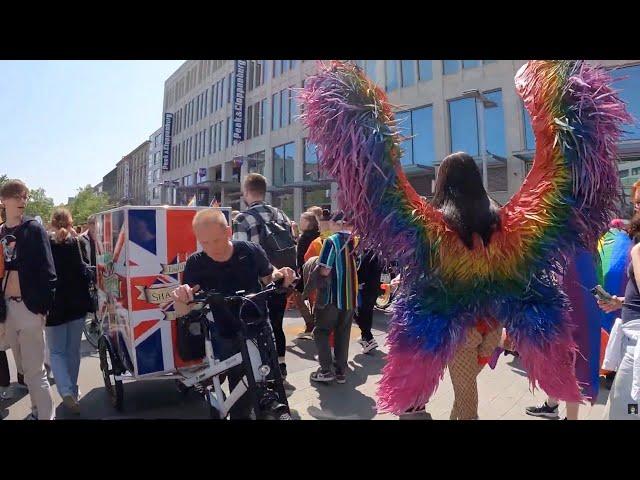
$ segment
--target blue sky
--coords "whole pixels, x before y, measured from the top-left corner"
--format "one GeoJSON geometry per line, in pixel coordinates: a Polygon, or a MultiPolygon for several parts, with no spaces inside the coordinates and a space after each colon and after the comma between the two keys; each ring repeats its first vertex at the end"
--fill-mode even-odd
{"type": "Polygon", "coordinates": [[[81,186],[98,184],[121,158],[139,145],[161,126],[164,82],[183,62],[182,60],[152,61],[58,61],[0,61],[0,174],[24,180],[30,188],[43,187],[56,204],[66,202],[81,186]]]}

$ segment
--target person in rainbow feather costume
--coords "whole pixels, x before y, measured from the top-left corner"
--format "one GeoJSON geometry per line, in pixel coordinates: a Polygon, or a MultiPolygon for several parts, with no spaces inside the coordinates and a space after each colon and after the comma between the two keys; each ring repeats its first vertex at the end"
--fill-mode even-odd
{"type": "MultiPolygon", "coordinates": [[[[599,236],[606,230],[619,196],[615,148],[623,123],[631,121],[624,104],[611,87],[611,78],[604,69],[579,61],[530,61],[519,70],[515,78],[516,88],[530,114],[537,143],[534,165],[521,187],[505,206],[497,209],[495,227],[485,239],[474,230],[471,245],[461,237],[460,228],[445,211],[424,201],[410,185],[400,164],[402,138],[385,94],[352,63],[334,61],[321,65],[318,73],[308,78],[299,94],[302,120],[309,132],[308,141],[316,145],[321,165],[338,183],[338,202],[354,222],[354,233],[360,236],[360,246],[380,252],[382,257],[397,260],[404,271],[387,339],[389,353],[377,394],[378,411],[400,414],[426,405],[443,377],[444,370],[465,340],[465,333],[484,321],[497,321],[506,328],[533,388],[539,386],[548,394],[565,401],[580,402],[583,398],[575,375],[574,358],[577,350],[568,316],[569,303],[556,278],[577,246],[594,250],[599,236]]],[[[481,184],[485,213],[493,208],[481,184]]]]}

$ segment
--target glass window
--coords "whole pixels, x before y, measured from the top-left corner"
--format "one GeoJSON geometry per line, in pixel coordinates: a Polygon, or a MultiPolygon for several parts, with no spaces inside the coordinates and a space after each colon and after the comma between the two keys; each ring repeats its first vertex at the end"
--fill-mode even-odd
{"type": "Polygon", "coordinates": [[[262,101],[254,103],[254,107],[253,130],[253,136],[256,137],[260,135],[260,125],[261,113],[261,109],[262,101]]]}
{"type": "Polygon", "coordinates": [[[407,87],[415,85],[416,81],[416,60],[402,60],[402,87],[407,87]]]}
{"type": "Polygon", "coordinates": [[[418,60],[419,81],[430,81],[432,78],[432,60],[418,60]]]}
{"type": "MultiPolygon", "coordinates": [[[[405,111],[396,113],[396,118],[399,131],[402,137],[409,137],[412,135],[411,116],[411,111],[405,111]]],[[[401,160],[401,165],[408,165],[413,163],[413,151],[411,138],[408,138],[401,142],[402,155],[401,160]]]]}
{"type": "Polygon", "coordinates": [[[219,128],[218,137],[218,150],[221,151],[222,151],[223,128],[223,121],[219,121],[221,122],[218,122],[218,130],[219,128]]]}
{"type": "Polygon", "coordinates": [[[434,132],[432,106],[425,106],[412,111],[412,134],[414,135],[413,142],[413,163],[428,166],[432,166],[435,160],[435,153],[434,132]]]}
{"type": "Polygon", "coordinates": [[[203,112],[203,116],[205,116],[205,118],[208,114],[208,95],[209,91],[207,88],[204,93],[203,112]]]}
{"type": "Polygon", "coordinates": [[[463,67],[464,69],[468,69],[480,67],[482,61],[478,60],[463,60],[462,63],[463,63],[463,67]]]}
{"type": "Polygon", "coordinates": [[[488,99],[496,103],[496,107],[484,109],[485,123],[486,147],[488,151],[499,156],[506,157],[505,129],[504,120],[504,115],[501,89],[489,92],[484,92],[484,96],[488,99]]]}
{"type": "Polygon", "coordinates": [[[249,62],[248,60],[248,68],[247,77],[248,75],[246,87],[247,92],[251,91],[253,89],[254,85],[254,61],[250,60],[249,62]]]}
{"type": "Polygon", "coordinates": [[[365,63],[365,72],[368,78],[375,83],[378,83],[377,74],[377,68],[376,70],[377,61],[375,60],[366,60],[365,63]]]}
{"type": "Polygon", "coordinates": [[[295,154],[295,143],[292,142],[273,149],[273,182],[275,186],[281,186],[293,181],[293,174],[295,154]]]}
{"type": "Polygon", "coordinates": [[[228,148],[231,143],[231,138],[230,140],[231,134],[230,121],[230,117],[227,117],[226,122],[226,130],[227,134],[225,138],[225,148],[228,148]]]}
{"type": "Polygon", "coordinates": [[[619,172],[619,176],[620,178],[624,178],[628,177],[629,173],[629,171],[627,168],[626,170],[622,170],[619,172]]]}
{"type": "Polygon", "coordinates": [[[270,68],[272,65],[272,61],[268,60],[262,60],[263,64],[262,83],[266,83],[266,79],[269,78],[270,72],[270,68]]]}
{"type": "Polygon", "coordinates": [[[444,75],[454,74],[458,72],[460,69],[460,60],[443,60],[443,71],[444,75]]]}
{"type": "Polygon", "coordinates": [[[611,71],[613,78],[618,79],[613,85],[615,89],[620,91],[619,97],[626,102],[628,111],[634,119],[634,124],[626,124],[623,126],[624,132],[620,140],[625,140],[640,139],[640,125],[636,119],[640,119],[640,65],[628,66],[630,67],[616,68],[611,71]]]}
{"type": "Polygon", "coordinates": [[[253,128],[253,105],[249,105],[247,108],[246,117],[247,115],[246,124],[246,139],[250,139],[252,138],[253,128]]]}
{"type": "Polygon", "coordinates": [[[449,110],[450,132],[450,140],[451,152],[463,151],[473,156],[479,155],[477,118],[475,98],[463,98],[456,100],[451,100],[448,102],[449,110]]]}
{"type": "Polygon", "coordinates": [[[217,124],[214,124],[212,128],[213,128],[213,153],[216,153],[217,151],[217,137],[218,133],[217,128],[217,124]]]}
{"type": "Polygon", "coordinates": [[[532,126],[531,118],[528,112],[522,103],[523,121],[524,125],[525,141],[525,150],[535,150],[536,143],[534,134],[532,126]]]}
{"type": "Polygon", "coordinates": [[[290,124],[290,93],[289,89],[284,89],[280,92],[281,98],[281,112],[282,118],[281,123],[282,127],[286,126],[290,124]]]}
{"type": "Polygon", "coordinates": [[[255,62],[255,86],[256,88],[264,83],[263,70],[263,66],[264,62],[263,60],[259,60],[255,62]]]}
{"type": "MultiPolygon", "coordinates": [[[[226,91],[227,99],[227,103],[231,103],[231,92],[233,81],[233,73],[229,73],[227,79],[227,86],[226,91]]],[[[223,81],[224,83],[224,78],[223,81]]]]}
{"type": "Polygon", "coordinates": [[[293,70],[297,65],[297,60],[290,60],[290,69],[293,70]]]}
{"type": "Polygon", "coordinates": [[[632,169],[632,175],[640,175],[640,167],[637,167],[632,169]]]}
{"type": "Polygon", "coordinates": [[[482,60],[482,61],[484,65],[488,64],[497,63],[497,60],[482,60]]]}
{"type": "Polygon", "coordinates": [[[280,109],[280,92],[276,92],[276,93],[272,95],[272,115],[271,130],[274,131],[280,128],[280,120],[281,116],[280,109]]]}
{"type": "Polygon", "coordinates": [[[247,156],[248,166],[248,173],[255,173],[264,174],[265,156],[265,150],[257,152],[251,154],[247,156]]]}
{"type": "Polygon", "coordinates": [[[320,178],[318,158],[317,155],[317,149],[315,145],[307,141],[307,139],[303,139],[304,149],[304,180],[311,180],[316,181],[320,178]]]}
{"type": "Polygon", "coordinates": [[[213,127],[212,125],[209,129],[209,138],[208,153],[211,154],[212,154],[212,147],[214,142],[213,139],[213,127]]]}
{"type": "Polygon", "coordinates": [[[399,75],[398,68],[399,60],[385,60],[386,82],[386,91],[390,92],[399,88],[399,75]]]}
{"type": "Polygon", "coordinates": [[[261,101],[260,116],[259,129],[259,135],[265,134],[264,133],[264,121],[266,113],[267,102],[266,98],[261,101]]]}
{"type": "Polygon", "coordinates": [[[273,149],[273,184],[276,186],[280,186],[284,184],[284,146],[280,146],[273,149]]]}

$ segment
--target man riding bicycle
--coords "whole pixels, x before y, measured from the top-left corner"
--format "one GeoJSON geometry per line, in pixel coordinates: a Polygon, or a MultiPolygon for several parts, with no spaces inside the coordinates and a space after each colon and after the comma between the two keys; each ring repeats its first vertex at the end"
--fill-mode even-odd
{"type": "MultiPolygon", "coordinates": [[[[232,230],[222,212],[214,209],[205,209],[198,212],[194,217],[192,225],[196,237],[203,250],[192,254],[187,261],[184,272],[184,284],[174,290],[171,295],[174,302],[177,316],[184,316],[196,307],[188,303],[194,300],[193,294],[199,290],[214,290],[225,296],[235,295],[239,291],[243,291],[247,294],[259,292],[262,287],[260,282],[267,284],[283,279],[283,287],[289,286],[295,278],[295,272],[290,268],[275,269],[270,263],[264,251],[259,245],[248,242],[231,240],[232,230]]],[[[234,340],[235,327],[232,319],[216,318],[212,341],[216,356],[223,360],[239,352],[239,347],[234,340]]],[[[252,406],[249,397],[245,395],[237,401],[230,411],[230,419],[250,419],[252,406]]],[[[229,370],[229,386],[232,390],[240,381],[244,374],[242,364],[229,370]]],[[[263,309],[266,313],[266,304],[263,309]]]]}

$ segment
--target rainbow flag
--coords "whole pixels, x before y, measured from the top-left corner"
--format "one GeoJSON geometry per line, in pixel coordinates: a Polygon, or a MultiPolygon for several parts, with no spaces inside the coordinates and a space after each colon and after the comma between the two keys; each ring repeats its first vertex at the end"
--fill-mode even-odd
{"type": "MultiPolygon", "coordinates": [[[[613,295],[624,296],[627,280],[627,268],[630,261],[630,250],[633,245],[632,241],[626,232],[617,228],[611,228],[608,232],[603,235],[599,241],[598,246],[598,252],[600,256],[602,265],[602,274],[599,279],[598,283],[608,292],[613,295]]],[[[603,311],[601,319],[601,325],[608,335],[617,316],[619,316],[619,312],[613,312],[606,315],[603,311]]]]}
{"type": "Polygon", "coordinates": [[[194,195],[191,199],[187,205],[187,206],[191,207],[196,206],[196,195],[194,195]]]}
{"type": "Polygon", "coordinates": [[[573,335],[579,351],[576,360],[576,377],[583,390],[583,394],[591,399],[592,404],[596,401],[599,389],[601,334],[601,317],[602,312],[598,306],[596,300],[589,290],[597,284],[601,276],[599,259],[587,250],[578,250],[567,266],[567,270],[563,279],[563,289],[568,296],[571,306],[570,319],[575,328],[573,335]]]}

